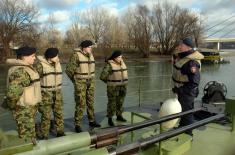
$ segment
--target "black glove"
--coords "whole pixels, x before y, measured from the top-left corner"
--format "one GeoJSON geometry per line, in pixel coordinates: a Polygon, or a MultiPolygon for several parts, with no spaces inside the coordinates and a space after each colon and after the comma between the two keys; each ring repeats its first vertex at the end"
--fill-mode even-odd
{"type": "Polygon", "coordinates": [[[71,78],[72,83],[75,83],[75,79],[73,78],[71,78]]]}
{"type": "Polygon", "coordinates": [[[1,105],[1,107],[5,109],[9,109],[9,105],[8,107],[6,96],[4,96],[3,101],[1,105]]]}
{"type": "Polygon", "coordinates": [[[15,102],[10,102],[8,101],[6,96],[4,96],[3,101],[1,105],[2,108],[9,110],[15,110],[16,104],[15,102]]]}
{"type": "Polygon", "coordinates": [[[177,94],[179,92],[179,88],[175,87],[173,87],[172,90],[173,93],[177,94]]]}

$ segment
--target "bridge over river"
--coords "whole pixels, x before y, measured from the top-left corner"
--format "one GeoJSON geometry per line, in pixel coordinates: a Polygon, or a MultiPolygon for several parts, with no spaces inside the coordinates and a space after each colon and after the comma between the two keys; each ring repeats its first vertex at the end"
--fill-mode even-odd
{"type": "Polygon", "coordinates": [[[208,39],[204,39],[205,44],[206,48],[210,48],[220,50],[226,50],[235,51],[235,38],[206,38],[208,39]]]}

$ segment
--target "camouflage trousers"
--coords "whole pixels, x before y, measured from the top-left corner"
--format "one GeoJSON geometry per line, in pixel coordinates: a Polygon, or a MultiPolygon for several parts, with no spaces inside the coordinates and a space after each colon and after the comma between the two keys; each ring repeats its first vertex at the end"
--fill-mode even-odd
{"type": "Polygon", "coordinates": [[[121,116],[123,111],[123,105],[126,94],[126,90],[127,90],[125,85],[123,86],[107,86],[107,94],[108,98],[107,111],[107,117],[112,117],[116,111],[116,116],[121,116]]]}
{"type": "Polygon", "coordinates": [[[48,137],[49,133],[50,126],[51,114],[53,112],[54,119],[56,132],[59,133],[65,132],[64,131],[64,126],[63,113],[62,102],[63,102],[62,98],[62,94],[61,90],[56,90],[58,91],[42,91],[42,101],[39,105],[38,110],[41,114],[41,130],[42,134],[44,137],[48,137]]]}
{"type": "Polygon", "coordinates": [[[75,109],[74,120],[75,126],[80,126],[83,115],[85,108],[87,109],[88,121],[92,122],[95,120],[94,117],[94,90],[95,86],[94,79],[81,79],[79,80],[75,80],[74,88],[75,92],[74,91],[76,106],[75,104],[75,109]],[[87,105],[87,108],[86,107],[87,105]]]}
{"type": "Polygon", "coordinates": [[[13,112],[13,116],[16,121],[18,132],[19,138],[29,139],[30,138],[34,138],[36,137],[35,128],[35,119],[37,108],[37,106],[16,106],[15,110],[11,111],[13,112]]]}

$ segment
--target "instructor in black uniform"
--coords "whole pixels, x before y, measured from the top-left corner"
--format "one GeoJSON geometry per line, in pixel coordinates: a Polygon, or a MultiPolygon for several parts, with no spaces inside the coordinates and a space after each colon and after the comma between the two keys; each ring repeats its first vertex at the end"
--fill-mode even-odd
{"type": "MultiPolygon", "coordinates": [[[[177,94],[178,98],[179,101],[182,107],[182,112],[190,110],[194,108],[194,100],[198,95],[199,91],[198,87],[200,82],[200,76],[201,64],[200,60],[204,58],[204,57],[200,52],[193,50],[194,46],[193,42],[190,38],[186,38],[181,41],[180,42],[178,46],[178,52],[173,64],[173,74],[172,78],[174,83],[174,87],[172,89],[173,92],[177,94]]],[[[179,124],[179,127],[191,124],[195,121],[194,120],[193,114],[192,114],[181,117],[179,124]]],[[[187,131],[186,133],[192,136],[193,136],[192,131],[187,131]]]]}

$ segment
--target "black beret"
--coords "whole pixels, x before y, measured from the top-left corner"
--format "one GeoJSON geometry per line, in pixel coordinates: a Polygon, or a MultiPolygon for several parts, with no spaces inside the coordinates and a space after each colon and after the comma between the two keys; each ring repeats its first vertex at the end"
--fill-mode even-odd
{"type": "Polygon", "coordinates": [[[93,45],[93,42],[90,40],[85,40],[81,42],[80,47],[85,48],[93,45]]]}
{"type": "Polygon", "coordinates": [[[17,56],[28,56],[33,54],[36,53],[36,48],[32,47],[24,46],[25,47],[20,47],[16,52],[17,56]]]}
{"type": "Polygon", "coordinates": [[[44,54],[45,58],[49,59],[47,58],[53,58],[57,56],[59,52],[60,51],[56,48],[48,48],[45,52],[44,54]]]}
{"type": "Polygon", "coordinates": [[[121,55],[122,55],[122,51],[118,50],[117,50],[113,51],[113,52],[109,59],[107,60],[112,60],[116,58],[121,55]]]}
{"type": "Polygon", "coordinates": [[[191,38],[187,38],[183,39],[180,43],[182,43],[192,48],[194,48],[195,45],[194,44],[191,38]]]}

